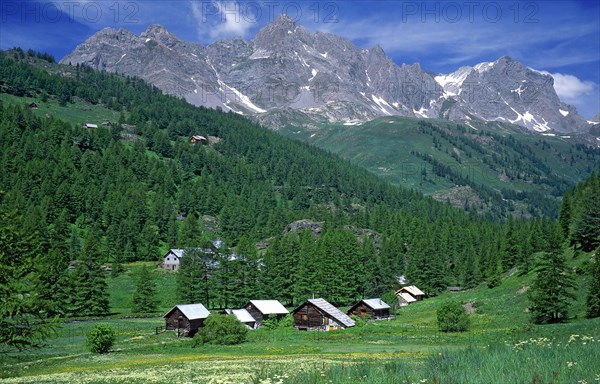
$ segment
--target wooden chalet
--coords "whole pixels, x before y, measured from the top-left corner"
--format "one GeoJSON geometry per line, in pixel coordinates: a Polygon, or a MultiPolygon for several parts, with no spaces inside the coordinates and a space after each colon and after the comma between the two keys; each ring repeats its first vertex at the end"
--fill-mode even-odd
{"type": "Polygon", "coordinates": [[[83,125],[83,128],[93,129],[97,129],[98,127],[98,125],[97,124],[87,123],[83,125]]]}
{"type": "Polygon", "coordinates": [[[176,305],[163,316],[165,320],[165,330],[175,330],[181,336],[186,336],[193,337],[195,333],[197,333],[198,329],[202,327],[206,318],[211,314],[202,304],[186,304],[184,305],[176,305]]]}
{"type": "Polygon", "coordinates": [[[299,330],[315,330],[326,331],[340,329],[344,329],[355,325],[355,321],[337,308],[322,298],[316,299],[309,299],[298,307],[293,311],[295,327],[299,330]]]}
{"type": "Polygon", "coordinates": [[[33,110],[37,110],[38,108],[38,107],[37,103],[33,102],[28,105],[29,110],[30,109],[33,110]]]}
{"type": "Polygon", "coordinates": [[[290,312],[277,300],[251,300],[242,307],[256,320],[255,327],[256,328],[260,327],[264,320],[271,319],[280,319],[286,316],[290,312]]]}
{"type": "Polygon", "coordinates": [[[404,292],[397,292],[396,294],[398,298],[399,302],[400,307],[406,306],[417,301],[413,296],[408,293],[404,292]]]}
{"type": "Polygon", "coordinates": [[[425,295],[426,294],[417,287],[413,285],[409,285],[411,286],[405,286],[396,291],[396,293],[397,297],[399,293],[404,292],[402,293],[407,293],[414,297],[416,301],[420,301],[424,299],[425,295]]]}
{"type": "Polygon", "coordinates": [[[378,320],[386,320],[391,318],[390,311],[390,306],[384,302],[379,298],[374,298],[370,299],[363,299],[357,303],[347,311],[347,315],[354,315],[360,317],[364,320],[365,319],[378,320]]]}
{"type": "Polygon", "coordinates": [[[252,316],[247,310],[242,308],[243,309],[225,309],[224,312],[225,314],[234,316],[236,319],[251,329],[255,329],[256,325],[256,321],[252,316]]]}
{"type": "Polygon", "coordinates": [[[193,144],[199,143],[204,144],[208,142],[208,140],[206,137],[199,135],[194,135],[190,137],[190,142],[193,144]]]}

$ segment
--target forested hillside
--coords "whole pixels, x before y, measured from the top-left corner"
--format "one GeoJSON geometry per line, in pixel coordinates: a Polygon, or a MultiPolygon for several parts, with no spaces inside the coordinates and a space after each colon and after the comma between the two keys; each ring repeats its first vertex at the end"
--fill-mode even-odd
{"type": "Polygon", "coordinates": [[[19,286],[20,292],[36,292],[42,295],[6,295],[18,303],[24,296],[48,316],[102,314],[110,311],[103,299],[106,281],[101,266],[110,265],[116,275],[121,263],[139,260],[158,260],[168,247],[199,247],[207,240],[221,238],[234,250],[215,255],[218,263],[194,290],[189,300],[208,299],[213,306],[234,306],[249,298],[269,297],[291,305],[315,293],[337,303],[348,303],[360,297],[380,295],[395,288],[397,276],[405,275],[431,296],[451,285],[470,287],[488,279],[493,286],[499,274],[517,265],[528,270],[533,252],[543,250],[554,223],[543,219],[528,221],[509,218],[506,224],[491,222],[390,184],[338,157],[266,130],[240,115],[192,106],[138,80],[94,71],[88,68],[59,66],[18,51],[0,53],[0,147],[1,223],[0,262],[5,270],[4,287],[19,286]],[[84,121],[74,121],[68,111],[82,107],[120,117],[109,126],[83,128],[84,121]],[[287,224],[302,219],[322,223],[318,236],[307,230],[282,234],[287,224]],[[191,144],[188,137],[194,133],[208,137],[209,144],[191,144]],[[69,274],[64,273],[70,263],[76,268],[69,274]],[[267,249],[257,249],[256,243],[268,244],[267,249]],[[33,284],[22,285],[24,277],[33,284]],[[28,105],[35,99],[38,108],[28,105]]]}
{"type": "Polygon", "coordinates": [[[530,133],[518,126],[499,122],[483,122],[475,119],[462,123],[431,119],[426,120],[402,117],[385,117],[357,125],[321,124],[318,129],[303,131],[296,127],[299,122],[281,131],[284,135],[302,140],[335,153],[357,165],[365,168],[393,184],[413,189],[460,208],[493,218],[505,217],[509,215],[531,217],[557,217],[563,195],[592,172],[600,160],[600,149],[592,147],[585,136],[530,133]]]}

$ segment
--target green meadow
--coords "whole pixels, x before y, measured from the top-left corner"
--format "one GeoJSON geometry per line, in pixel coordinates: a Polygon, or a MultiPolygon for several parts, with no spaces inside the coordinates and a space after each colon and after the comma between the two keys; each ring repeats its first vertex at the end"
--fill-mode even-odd
{"type": "MultiPolygon", "coordinates": [[[[492,289],[482,286],[466,291],[445,294],[399,309],[394,320],[362,323],[350,329],[327,332],[299,332],[290,326],[250,331],[247,343],[234,346],[206,345],[192,349],[191,339],[179,338],[172,332],[160,332],[164,322],[159,312],[143,318],[134,318],[129,310],[135,272],[143,263],[126,265],[126,271],[116,277],[108,277],[113,315],[102,319],[83,319],[61,323],[54,337],[41,348],[21,352],[11,351],[0,354],[0,383],[161,383],[165,382],[214,383],[517,383],[593,383],[600,381],[600,319],[584,319],[587,280],[581,275],[578,280],[577,300],[572,309],[572,320],[565,324],[534,326],[529,323],[527,310],[528,302],[526,292],[534,275],[507,275],[500,286],[492,289]],[[448,299],[468,304],[475,310],[470,316],[472,325],[469,331],[461,333],[440,333],[436,327],[436,309],[448,299]],[[99,322],[111,325],[117,331],[117,340],[111,352],[104,355],[94,355],[85,346],[85,333],[99,322]]],[[[158,300],[161,313],[165,312],[174,304],[176,273],[155,269],[153,273],[159,289],[158,300]]],[[[579,256],[580,260],[570,260],[575,269],[586,259],[579,256]]]]}

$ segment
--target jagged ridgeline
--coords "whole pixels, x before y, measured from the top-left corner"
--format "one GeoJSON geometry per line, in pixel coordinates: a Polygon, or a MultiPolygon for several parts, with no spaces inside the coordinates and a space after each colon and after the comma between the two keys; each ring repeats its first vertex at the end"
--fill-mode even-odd
{"type": "Polygon", "coordinates": [[[239,115],[191,105],[175,97],[166,95],[139,79],[98,72],[83,66],[63,66],[39,59],[18,50],[0,53],[0,138],[2,211],[16,213],[20,220],[3,220],[2,226],[19,226],[37,245],[39,254],[59,255],[64,263],[81,258],[81,239],[94,238],[100,251],[94,253],[104,263],[120,263],[139,260],[158,260],[166,248],[197,246],[204,240],[218,237],[250,254],[255,252],[259,241],[271,250],[254,270],[244,269],[257,277],[256,295],[271,289],[273,297],[291,302],[307,292],[317,290],[325,297],[333,296],[336,302],[348,302],[362,295],[380,294],[392,288],[396,277],[403,274],[432,295],[450,285],[471,286],[516,265],[529,265],[525,244],[541,244],[549,222],[512,220],[507,224],[490,222],[387,183],[368,172],[322,150],[280,136],[239,115]],[[301,231],[282,234],[288,224],[301,219],[322,223],[318,236],[301,231]],[[294,298],[295,274],[303,271],[306,284],[294,298]],[[191,135],[202,135],[207,143],[190,144],[191,135]]]}

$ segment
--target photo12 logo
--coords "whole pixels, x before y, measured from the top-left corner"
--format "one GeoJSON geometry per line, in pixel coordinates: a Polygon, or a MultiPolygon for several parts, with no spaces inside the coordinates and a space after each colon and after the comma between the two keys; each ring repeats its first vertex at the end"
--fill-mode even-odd
{"type": "Polygon", "coordinates": [[[34,2],[18,0],[16,1],[5,1],[3,0],[0,5],[0,20],[4,23],[9,21],[43,23],[51,23],[83,21],[87,23],[112,22],[116,23],[131,24],[140,23],[136,17],[139,13],[140,9],[140,3],[133,1],[68,1],[34,2]]]}
{"type": "Polygon", "coordinates": [[[435,1],[421,1],[417,2],[403,1],[398,4],[402,15],[400,19],[401,23],[418,22],[422,23],[435,22],[455,23],[464,22],[473,23],[477,22],[496,23],[503,21],[511,21],[515,23],[536,23],[540,21],[537,18],[539,10],[539,6],[537,2],[509,1],[473,1],[457,2],[435,1]]]}
{"type": "Polygon", "coordinates": [[[205,23],[214,22],[222,22],[251,23],[255,24],[264,23],[270,23],[276,20],[279,15],[285,15],[295,22],[303,20],[310,20],[315,23],[335,23],[339,22],[339,16],[340,8],[338,3],[329,1],[305,2],[251,1],[247,2],[229,1],[201,1],[199,2],[193,2],[194,6],[201,11],[201,22],[205,23]]]}

